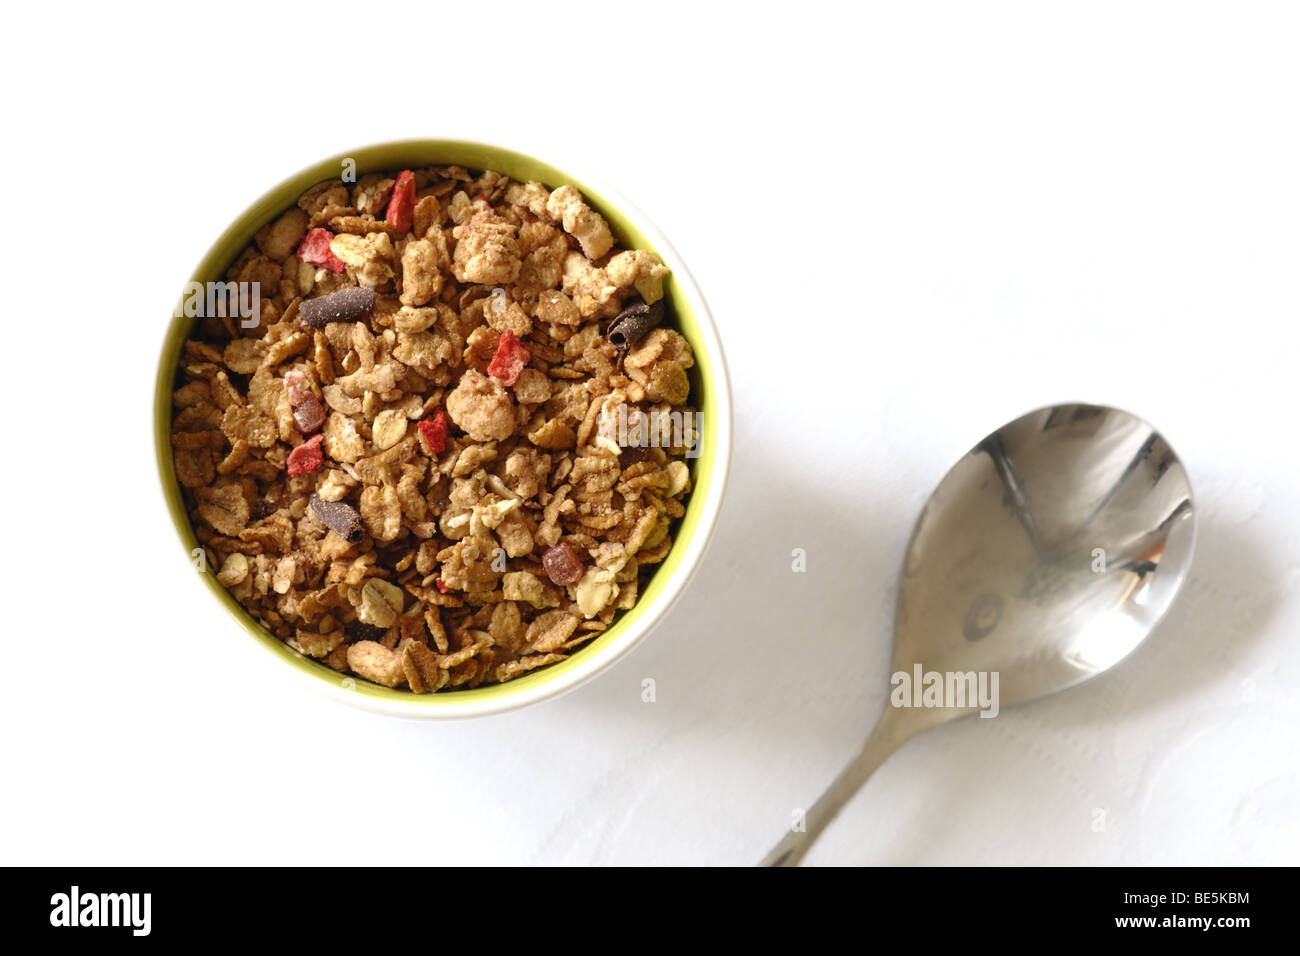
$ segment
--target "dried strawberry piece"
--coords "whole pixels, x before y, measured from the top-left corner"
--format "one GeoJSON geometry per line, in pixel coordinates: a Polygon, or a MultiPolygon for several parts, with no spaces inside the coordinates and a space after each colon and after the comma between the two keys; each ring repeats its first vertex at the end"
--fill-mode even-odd
{"type": "Polygon", "coordinates": [[[513,386],[532,355],[512,331],[507,330],[500,337],[496,353],[488,368],[488,374],[500,380],[507,386],[513,386]]]}
{"type": "Polygon", "coordinates": [[[317,434],[291,451],[286,464],[289,477],[296,477],[313,472],[320,467],[323,461],[323,454],[321,448],[323,436],[317,434]]]}
{"type": "Polygon", "coordinates": [[[297,255],[303,262],[325,268],[330,271],[342,274],[345,270],[345,265],[332,251],[330,246],[333,236],[328,230],[319,227],[310,230],[300,244],[297,255]]]}
{"type": "Polygon", "coordinates": [[[558,586],[565,586],[577,582],[584,575],[584,565],[575,548],[569,542],[560,542],[545,551],[542,557],[543,566],[550,580],[558,586]]]}
{"type": "Polygon", "coordinates": [[[427,419],[417,422],[417,427],[427,446],[430,454],[441,454],[446,449],[447,431],[447,421],[445,413],[442,409],[438,409],[431,419],[427,419]]]}
{"type": "Polygon", "coordinates": [[[453,590],[452,588],[443,582],[441,578],[435,579],[434,583],[440,593],[446,594],[453,590]]]}
{"type": "Polygon", "coordinates": [[[402,233],[408,231],[412,228],[415,200],[415,188],[413,174],[410,170],[403,170],[397,177],[387,208],[385,217],[386,221],[402,233]]]}

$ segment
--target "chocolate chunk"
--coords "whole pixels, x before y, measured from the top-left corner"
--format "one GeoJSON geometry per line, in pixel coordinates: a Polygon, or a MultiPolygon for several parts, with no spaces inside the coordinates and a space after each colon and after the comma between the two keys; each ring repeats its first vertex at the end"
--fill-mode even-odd
{"type": "Polygon", "coordinates": [[[310,504],[313,510],[327,527],[350,543],[355,543],[364,535],[359,513],[346,503],[326,501],[317,494],[313,494],[310,500],[310,504]]]}
{"type": "Polygon", "coordinates": [[[344,321],[354,321],[367,317],[373,310],[376,299],[374,289],[366,287],[356,287],[343,289],[302,303],[299,309],[299,315],[306,326],[318,329],[331,322],[344,321]]]}
{"type": "Polygon", "coordinates": [[[622,446],[620,450],[619,459],[620,468],[626,468],[638,463],[654,458],[654,447],[649,445],[641,446],[622,446]]]}
{"type": "Polygon", "coordinates": [[[381,639],[386,632],[385,628],[380,627],[357,620],[344,625],[345,632],[352,640],[362,640],[377,641],[381,639]]]}
{"type": "Polygon", "coordinates": [[[620,350],[626,350],[638,344],[649,332],[662,323],[665,316],[664,300],[661,299],[650,305],[638,299],[623,309],[607,328],[606,335],[608,341],[620,350]]]}

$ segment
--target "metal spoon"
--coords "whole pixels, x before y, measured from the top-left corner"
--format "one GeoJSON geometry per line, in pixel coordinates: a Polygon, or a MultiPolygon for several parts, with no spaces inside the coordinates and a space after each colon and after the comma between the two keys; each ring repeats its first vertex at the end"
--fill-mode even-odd
{"type": "Polygon", "coordinates": [[[1104,406],[1069,404],[1035,410],[989,435],[947,473],[920,514],[904,562],[896,620],[891,701],[862,750],[762,863],[766,866],[793,866],[877,767],[914,735],[982,708],[968,697],[965,706],[914,706],[917,700],[900,675],[913,680],[918,672],[987,675],[986,688],[997,674],[997,706],[1005,707],[1052,694],[1104,672],[1136,648],[1165,613],[1187,574],[1193,550],[1195,521],[1188,475],[1172,449],[1149,424],[1125,412],[1104,406]]]}

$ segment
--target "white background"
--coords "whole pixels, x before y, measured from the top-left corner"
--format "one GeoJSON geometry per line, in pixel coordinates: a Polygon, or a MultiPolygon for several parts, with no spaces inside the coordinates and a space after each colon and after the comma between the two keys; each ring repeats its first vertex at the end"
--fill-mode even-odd
{"type": "Polygon", "coordinates": [[[946,727],[914,740],[881,769],[809,858],[819,864],[1300,863],[1300,512],[1296,424],[1300,303],[1300,29],[1283,5],[1175,3],[796,5],[604,4],[212,6],[213,13],[100,5],[12,23],[4,65],[8,219],[5,230],[4,670],[0,704],[0,862],[49,864],[348,863],[751,864],[853,753],[885,701],[896,572],[917,510],[949,464],[992,427],[1044,403],[1080,399],[1120,405],[1154,421],[1186,461],[1197,495],[1200,546],[1190,582],[1163,627],[1115,672],[1052,700],[946,727]],[[148,394],[168,314],[189,272],[221,229],[263,190],[318,158],[377,140],[416,137],[484,137],[607,180],[649,214],[676,245],[708,297],[728,353],[737,412],[735,461],[725,509],[707,562],[673,613],[627,661],[558,703],[468,724],[421,724],[371,716],[313,695],[232,624],[199,584],[165,514],[154,470],[148,394]],[[641,703],[642,678],[656,678],[658,702],[641,703]],[[789,570],[794,547],[807,549],[807,574],[789,570]]]}

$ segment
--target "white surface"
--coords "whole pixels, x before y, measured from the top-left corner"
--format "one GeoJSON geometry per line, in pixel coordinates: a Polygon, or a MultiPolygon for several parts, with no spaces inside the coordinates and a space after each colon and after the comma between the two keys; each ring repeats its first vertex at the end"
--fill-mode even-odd
{"type": "Polygon", "coordinates": [[[90,8],[68,24],[19,22],[4,70],[9,158],[6,327],[6,673],[0,699],[0,861],[31,863],[752,863],[853,752],[885,698],[894,580],[914,515],[945,468],[989,429],[1036,405],[1075,398],[1121,405],[1158,424],[1188,464],[1200,505],[1200,548],[1191,583],[1160,631],[1114,673],[1050,701],[943,728],[911,743],[881,769],[811,856],[814,863],[1300,863],[1300,597],[1296,435],[1300,238],[1297,24],[1284,8],[1237,4],[899,5],[858,14],[807,3],[738,19],[703,7],[600,5],[586,9],[525,5],[484,20],[413,6],[401,19],[402,63],[378,67],[397,8],[343,6],[331,15],[257,5],[252,16],[90,8]],[[318,157],[371,141],[420,135],[483,136],[598,172],[655,218],[694,270],[727,343],[738,413],[733,486],[708,563],[669,618],[628,661],[560,702],[482,722],[436,726],[367,716],[306,692],[228,621],[194,578],[160,504],[149,434],[149,389],[164,323],[181,283],[217,232],[258,192],[318,157]],[[794,547],[807,549],[807,574],[790,573],[794,547]],[[640,702],[644,677],[657,680],[657,703],[640,702]]]}

